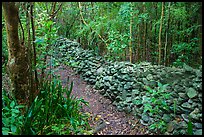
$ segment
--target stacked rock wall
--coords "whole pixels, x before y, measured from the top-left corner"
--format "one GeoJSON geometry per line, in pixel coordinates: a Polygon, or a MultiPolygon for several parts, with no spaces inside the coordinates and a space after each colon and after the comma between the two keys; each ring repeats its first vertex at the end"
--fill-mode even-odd
{"type": "Polygon", "coordinates": [[[146,86],[156,90],[158,85],[156,84],[159,82],[163,84],[169,84],[164,92],[171,93],[170,98],[166,101],[170,109],[170,112],[164,112],[160,114],[160,117],[166,121],[167,125],[167,130],[166,134],[187,134],[187,127],[189,119],[189,115],[192,118],[194,134],[202,134],[202,67],[199,69],[194,69],[186,65],[182,68],[175,68],[167,67],[159,65],[151,65],[150,63],[144,62],[138,64],[134,64],[127,62],[111,62],[105,61],[102,57],[97,55],[91,50],[85,50],[81,48],[79,43],[71,41],[64,38],[60,38],[54,46],[56,50],[55,54],[56,58],[61,58],[63,63],[69,62],[73,62],[77,64],[74,68],[84,79],[84,80],[93,85],[102,94],[112,100],[113,104],[117,106],[118,110],[124,111],[128,113],[133,113],[141,119],[141,123],[145,125],[149,125],[154,122],[154,118],[147,113],[144,115],[143,111],[144,107],[142,103],[143,102],[143,98],[148,96],[146,86]],[[181,121],[175,120],[174,113],[176,114],[177,118],[183,119],[181,121]],[[175,111],[175,106],[174,101],[176,101],[176,112],[175,111]],[[138,103],[134,103],[135,99],[138,103]]]}

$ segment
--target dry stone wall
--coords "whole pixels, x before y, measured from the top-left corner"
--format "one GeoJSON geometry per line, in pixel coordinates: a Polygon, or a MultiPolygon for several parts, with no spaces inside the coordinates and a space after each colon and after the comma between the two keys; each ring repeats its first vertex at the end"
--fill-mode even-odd
{"type": "Polygon", "coordinates": [[[145,125],[150,125],[156,121],[157,119],[152,116],[147,112],[144,115],[144,97],[152,97],[148,93],[146,87],[147,86],[154,90],[158,90],[158,82],[165,84],[169,84],[164,91],[167,93],[171,93],[171,95],[166,102],[170,109],[168,111],[160,113],[160,117],[167,123],[167,132],[164,134],[187,134],[187,132],[189,117],[190,116],[193,123],[193,134],[202,134],[202,66],[198,69],[194,69],[189,66],[185,65],[181,68],[177,68],[167,67],[160,65],[152,65],[151,63],[143,62],[138,64],[134,64],[127,62],[109,62],[91,50],[85,50],[81,48],[79,43],[71,41],[65,38],[60,38],[62,39],[58,39],[55,45],[55,58],[61,58],[62,63],[73,62],[71,63],[77,64],[73,66],[76,72],[82,76],[84,80],[91,84],[104,96],[110,99],[113,103],[120,111],[124,111],[127,113],[133,113],[137,117],[141,119],[140,122],[145,125]]]}

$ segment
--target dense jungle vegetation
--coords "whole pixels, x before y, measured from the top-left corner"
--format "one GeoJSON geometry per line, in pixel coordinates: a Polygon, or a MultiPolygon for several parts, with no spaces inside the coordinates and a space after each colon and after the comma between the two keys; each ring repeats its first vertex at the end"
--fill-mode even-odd
{"type": "MultiPolygon", "coordinates": [[[[57,67],[69,66],[79,73],[88,84],[93,85],[95,89],[106,90],[102,94],[114,102],[119,110],[142,114],[136,117],[148,122],[155,118],[151,123],[146,125],[149,131],[147,134],[202,134],[202,111],[201,107],[202,91],[202,2],[2,2],[2,135],[48,135],[52,134],[69,135],[82,135],[80,134],[92,135],[98,133],[90,124],[91,114],[82,110],[85,106],[95,109],[84,97],[76,97],[71,93],[82,87],[75,85],[76,81],[70,80],[71,75],[65,75],[63,82],[60,78],[60,75],[56,75],[56,71],[61,72],[57,67]],[[179,100],[169,101],[172,95],[176,96],[178,91],[179,100]],[[175,121],[181,127],[178,132],[173,126],[175,121]],[[167,116],[164,112],[172,112],[172,116],[167,116]],[[142,107],[141,111],[135,110],[142,107]],[[165,121],[169,117],[173,119],[165,121]],[[184,118],[184,114],[189,116],[184,118]]],[[[97,97],[93,100],[100,100],[97,97]]],[[[105,123],[111,126],[110,122],[105,123]]],[[[132,132],[128,134],[138,134],[132,132]]]]}

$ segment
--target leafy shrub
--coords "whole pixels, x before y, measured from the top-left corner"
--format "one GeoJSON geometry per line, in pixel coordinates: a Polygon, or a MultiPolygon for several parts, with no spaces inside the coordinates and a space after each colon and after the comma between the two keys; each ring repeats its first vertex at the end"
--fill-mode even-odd
{"type": "Polygon", "coordinates": [[[10,99],[6,93],[6,92],[3,88],[2,97],[2,134],[5,135],[16,135],[21,134],[21,127],[23,127],[23,122],[24,118],[22,114],[21,113],[20,109],[25,107],[23,105],[19,105],[17,104],[15,99],[10,99]]]}
{"type": "Polygon", "coordinates": [[[80,112],[81,108],[82,108],[82,104],[88,105],[88,101],[87,103],[83,98],[77,99],[71,94],[73,83],[72,81],[71,85],[69,89],[64,89],[61,84],[59,80],[55,79],[54,78],[52,82],[46,81],[44,82],[39,94],[35,99],[30,108],[27,109],[25,116],[25,118],[23,134],[73,134],[82,133],[87,129],[89,128],[88,120],[88,116],[80,112]],[[66,95],[66,97],[63,96],[66,95]]]}
{"type": "Polygon", "coordinates": [[[145,86],[145,87],[147,91],[146,96],[143,97],[143,100],[134,100],[134,102],[136,105],[139,104],[144,104],[143,107],[144,105],[143,113],[147,113],[150,115],[148,116],[154,117],[154,121],[149,127],[149,128],[151,131],[164,133],[166,130],[166,124],[161,117],[161,114],[165,113],[163,112],[168,112],[170,108],[169,107],[167,104],[166,100],[170,97],[171,93],[170,94],[167,90],[166,92],[166,86],[167,88],[168,84],[163,85],[159,82],[158,81],[158,86],[156,89],[156,90],[149,87],[150,86],[145,86]]]}
{"type": "Polygon", "coordinates": [[[2,135],[19,135],[23,134],[28,135],[45,134],[49,135],[50,134],[78,134],[78,133],[82,134],[91,128],[90,127],[88,121],[89,116],[87,114],[80,112],[84,104],[88,106],[88,102],[81,98],[79,99],[75,98],[71,93],[73,85],[73,81],[70,86],[63,88],[59,80],[54,79],[51,81],[45,81],[42,86],[39,93],[34,100],[30,106],[26,108],[22,105],[18,105],[14,99],[10,99],[5,93],[5,90],[2,94],[2,106],[3,104],[2,113],[2,135]],[[22,115],[21,108],[25,108],[25,113],[22,115]]]}
{"type": "Polygon", "coordinates": [[[151,89],[150,87],[146,86],[147,91],[151,94],[151,100],[150,98],[147,104],[145,104],[144,105],[144,111],[145,113],[148,109],[150,112],[150,115],[154,115],[157,116],[157,121],[150,125],[150,130],[155,131],[155,130],[164,133],[166,130],[166,123],[161,119],[160,114],[162,114],[163,111],[167,111],[169,110],[169,106],[167,105],[166,100],[170,97],[171,93],[169,93],[166,91],[166,87],[169,85],[167,84],[162,85],[159,81],[158,84],[157,90],[151,89]],[[149,105],[148,104],[150,104],[152,107],[149,109],[149,107],[145,107],[149,105]]]}

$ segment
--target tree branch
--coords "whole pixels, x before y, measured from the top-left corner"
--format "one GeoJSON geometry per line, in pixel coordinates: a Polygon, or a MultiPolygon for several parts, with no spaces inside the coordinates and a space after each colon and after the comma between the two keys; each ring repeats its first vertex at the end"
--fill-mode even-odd
{"type": "MultiPolygon", "coordinates": [[[[81,9],[81,5],[79,1],[78,4],[80,12],[81,18],[83,22],[87,27],[88,25],[84,19],[82,13],[81,9]]],[[[107,47],[108,45],[100,34],[99,34],[90,27],[91,30],[94,31],[105,44],[107,47]]]]}

